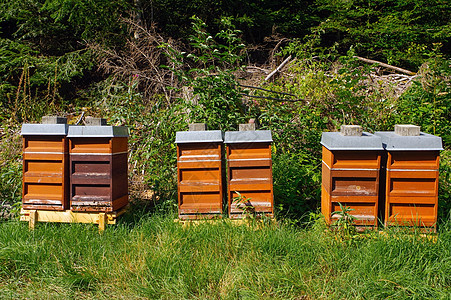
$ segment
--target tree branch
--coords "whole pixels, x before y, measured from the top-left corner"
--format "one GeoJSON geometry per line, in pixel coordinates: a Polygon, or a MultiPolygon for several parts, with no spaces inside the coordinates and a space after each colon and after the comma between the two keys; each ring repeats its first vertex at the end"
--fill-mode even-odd
{"type": "Polygon", "coordinates": [[[372,64],[377,64],[383,67],[398,71],[399,72],[404,73],[410,75],[415,75],[417,74],[411,71],[394,66],[387,64],[374,60],[369,59],[360,57],[358,56],[354,56],[354,58],[356,58],[361,61],[372,64]]]}
{"type": "Polygon", "coordinates": [[[271,97],[259,96],[250,95],[243,93],[241,93],[241,95],[249,97],[254,98],[264,99],[277,101],[282,102],[294,102],[307,101],[304,99],[284,99],[271,97]]]}
{"type": "Polygon", "coordinates": [[[280,71],[290,60],[291,59],[291,55],[287,57],[278,67],[267,76],[264,80],[267,81],[276,73],[280,71]]]}

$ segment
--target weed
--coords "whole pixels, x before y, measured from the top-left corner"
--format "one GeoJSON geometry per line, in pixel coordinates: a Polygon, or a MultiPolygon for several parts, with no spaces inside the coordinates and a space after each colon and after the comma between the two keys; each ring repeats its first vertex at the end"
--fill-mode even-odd
{"type": "Polygon", "coordinates": [[[340,208],[340,210],[332,212],[330,217],[338,216],[338,219],[333,222],[332,225],[335,230],[343,237],[345,238],[349,238],[355,235],[356,234],[355,223],[356,218],[352,215],[351,216],[350,212],[355,210],[349,207],[345,206],[344,206],[340,203],[338,203],[340,208]]]}
{"type": "Polygon", "coordinates": [[[255,208],[250,201],[252,199],[243,195],[237,191],[233,192],[237,194],[237,196],[232,199],[232,204],[236,205],[236,208],[240,209],[246,219],[255,219],[255,208]]]}

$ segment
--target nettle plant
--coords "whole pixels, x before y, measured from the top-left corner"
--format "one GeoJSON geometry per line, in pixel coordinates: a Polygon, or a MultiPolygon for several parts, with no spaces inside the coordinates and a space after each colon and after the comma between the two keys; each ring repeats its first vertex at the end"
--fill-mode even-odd
{"type": "Polygon", "coordinates": [[[187,103],[190,118],[191,122],[202,122],[207,124],[209,128],[215,129],[230,130],[239,123],[245,120],[245,112],[242,102],[241,91],[235,75],[236,71],[242,68],[242,52],[244,45],[239,37],[240,31],[235,29],[229,18],[223,18],[221,22],[223,28],[214,37],[207,32],[205,23],[197,17],[192,17],[192,23],[194,34],[190,36],[190,43],[193,48],[192,53],[174,53],[173,60],[176,60],[176,65],[183,65],[184,61],[191,61],[196,66],[187,70],[174,70],[181,80],[192,92],[192,96],[187,103]]]}

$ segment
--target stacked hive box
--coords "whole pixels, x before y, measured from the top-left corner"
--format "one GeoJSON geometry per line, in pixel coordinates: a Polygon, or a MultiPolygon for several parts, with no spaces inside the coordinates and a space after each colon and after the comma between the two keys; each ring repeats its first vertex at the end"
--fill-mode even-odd
{"type": "Polygon", "coordinates": [[[250,211],[272,217],[274,213],[273,192],[272,167],[271,150],[272,137],[270,131],[258,130],[248,124],[240,124],[241,128],[246,128],[245,131],[230,132],[226,132],[224,141],[226,145],[226,151],[228,170],[228,205],[230,218],[242,218],[245,211],[250,211]],[[250,130],[245,126],[251,126],[250,130]]]}
{"type": "Polygon", "coordinates": [[[66,135],[68,131],[68,126],[66,123],[66,118],[54,117],[43,117],[43,124],[23,124],[21,133],[23,137],[23,209],[30,210],[65,210],[68,206],[68,148],[66,135]]]}
{"type": "Polygon", "coordinates": [[[362,133],[359,127],[349,135],[344,135],[348,129],[355,130],[350,126],[343,126],[342,133],[336,132],[326,132],[322,134],[321,144],[323,145],[322,166],[322,199],[321,203],[322,211],[329,225],[338,216],[330,217],[334,211],[340,211],[339,203],[354,210],[349,213],[356,218],[356,225],[373,227],[377,226],[378,204],[379,177],[381,162],[382,143],[380,138],[369,133],[364,132],[362,133]]]}
{"type": "Polygon", "coordinates": [[[93,126],[71,126],[68,131],[70,162],[70,206],[72,211],[103,212],[109,212],[116,211],[128,204],[128,177],[127,172],[128,130],[126,127],[104,126],[105,122],[101,119],[97,122],[92,120],[93,126]]]}
{"type": "Polygon", "coordinates": [[[381,194],[386,198],[382,200],[385,205],[385,225],[412,225],[430,227],[434,227],[437,220],[438,190],[439,162],[439,151],[442,150],[442,142],[440,137],[420,132],[420,127],[411,125],[397,125],[394,132],[376,132],[375,135],[381,136],[386,153],[386,176],[384,188],[381,194]]]}
{"type": "Polygon", "coordinates": [[[222,132],[218,130],[207,131],[204,124],[191,124],[190,129],[194,131],[180,132],[176,133],[177,154],[178,198],[178,204],[179,218],[184,219],[194,219],[220,217],[223,211],[223,166],[222,162],[223,144],[223,139],[222,132]]]}

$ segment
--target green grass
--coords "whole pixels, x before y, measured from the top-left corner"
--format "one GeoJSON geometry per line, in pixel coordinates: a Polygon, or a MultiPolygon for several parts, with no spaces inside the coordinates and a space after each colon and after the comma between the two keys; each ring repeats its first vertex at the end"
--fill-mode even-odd
{"type": "Polygon", "coordinates": [[[0,298],[94,298],[99,299],[122,298],[126,299],[147,298],[180,299],[345,299],[380,299],[384,298],[409,299],[449,299],[451,295],[451,231],[447,225],[443,226],[435,241],[413,234],[406,234],[397,230],[391,230],[382,235],[376,233],[343,239],[326,230],[319,220],[311,229],[302,229],[283,224],[257,225],[235,225],[228,221],[185,227],[173,221],[173,216],[150,215],[131,221],[125,215],[116,226],[109,226],[103,234],[99,234],[96,226],[89,224],[38,224],[34,231],[29,231],[25,222],[9,221],[0,223],[0,298]]]}

